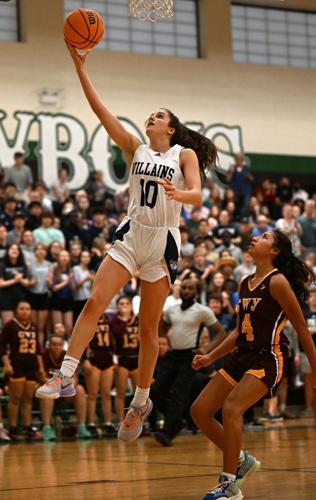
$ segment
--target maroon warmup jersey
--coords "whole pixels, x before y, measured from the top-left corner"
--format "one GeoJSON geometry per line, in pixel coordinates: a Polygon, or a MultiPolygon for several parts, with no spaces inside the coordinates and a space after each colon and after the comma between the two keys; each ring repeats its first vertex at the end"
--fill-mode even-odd
{"type": "Polygon", "coordinates": [[[5,324],[0,336],[0,354],[2,355],[7,354],[9,349],[10,354],[9,355],[11,362],[16,363],[33,363],[37,366],[37,355],[41,354],[38,339],[38,335],[35,326],[30,323],[27,325],[23,325],[15,318],[5,324]]]}
{"type": "Polygon", "coordinates": [[[87,356],[90,361],[92,365],[102,370],[106,369],[113,365],[113,356],[112,358],[113,346],[112,337],[110,332],[109,319],[107,315],[103,314],[99,319],[94,337],[89,344],[89,347],[87,351],[87,356]]]}
{"type": "Polygon", "coordinates": [[[137,357],[139,350],[139,326],[138,317],[133,317],[128,321],[124,321],[115,314],[110,321],[110,328],[115,344],[115,352],[118,356],[131,357],[137,357]]]}

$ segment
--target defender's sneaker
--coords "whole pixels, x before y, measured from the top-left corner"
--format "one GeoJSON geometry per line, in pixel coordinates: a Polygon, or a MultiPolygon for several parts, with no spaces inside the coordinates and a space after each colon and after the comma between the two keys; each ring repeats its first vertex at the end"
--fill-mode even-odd
{"type": "Polygon", "coordinates": [[[51,425],[45,425],[42,430],[42,434],[44,441],[55,441],[56,439],[56,435],[55,431],[51,425]]]}
{"type": "Polygon", "coordinates": [[[147,402],[144,406],[140,408],[136,408],[131,405],[125,416],[124,420],[121,424],[119,428],[117,436],[119,440],[126,441],[131,441],[135,440],[139,437],[142,432],[144,421],[152,410],[153,406],[152,402],[148,397],[147,402]]]}
{"type": "Polygon", "coordinates": [[[48,399],[56,399],[60,397],[68,397],[75,396],[76,392],[73,381],[73,378],[69,377],[63,376],[59,369],[51,372],[53,375],[45,384],[37,389],[35,394],[37,398],[48,399]]]}
{"type": "Polygon", "coordinates": [[[224,475],[221,475],[219,479],[219,484],[207,493],[203,498],[203,500],[227,500],[225,499],[234,500],[242,500],[244,497],[236,482],[229,479],[224,475]]]}
{"type": "Polygon", "coordinates": [[[260,468],[261,464],[256,458],[246,451],[244,451],[244,458],[240,460],[237,468],[236,475],[236,483],[240,486],[242,485],[247,478],[249,474],[250,474],[255,471],[256,471],[260,468]]]}

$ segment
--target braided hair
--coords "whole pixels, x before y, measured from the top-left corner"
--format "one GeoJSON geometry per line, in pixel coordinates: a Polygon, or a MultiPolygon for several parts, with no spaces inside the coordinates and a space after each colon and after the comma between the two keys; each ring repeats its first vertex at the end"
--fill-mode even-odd
{"type": "Polygon", "coordinates": [[[212,141],[201,134],[187,127],[182,123],[180,122],[179,118],[168,109],[164,108],[170,116],[169,126],[175,129],[170,142],[171,147],[176,144],[194,150],[197,156],[199,165],[202,183],[206,182],[206,176],[209,171],[215,171],[218,157],[216,145],[212,141]]]}
{"type": "Polygon", "coordinates": [[[308,296],[309,296],[308,285],[311,281],[315,280],[315,276],[313,272],[306,264],[293,254],[291,241],[289,239],[285,234],[278,230],[273,230],[274,238],[274,248],[278,249],[279,253],[273,262],[276,268],[287,278],[302,309],[306,309],[308,296]]]}

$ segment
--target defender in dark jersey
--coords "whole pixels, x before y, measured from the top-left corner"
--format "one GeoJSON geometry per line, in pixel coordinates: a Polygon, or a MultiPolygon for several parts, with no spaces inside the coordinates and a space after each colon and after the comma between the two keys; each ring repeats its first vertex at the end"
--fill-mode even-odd
{"type": "Polygon", "coordinates": [[[116,372],[116,389],[117,393],[115,403],[116,414],[120,422],[124,419],[125,396],[129,376],[131,378],[134,388],[136,388],[138,368],[139,338],[139,325],[138,318],[133,315],[131,299],[126,296],[121,296],[117,301],[117,314],[113,316],[109,323],[115,346],[115,353],[118,357],[118,364],[116,372]]]}
{"type": "Polygon", "coordinates": [[[192,417],[198,426],[214,444],[222,450],[224,459],[223,472],[219,479],[219,484],[205,495],[204,500],[234,499],[239,500],[244,498],[238,486],[244,481],[248,474],[259,467],[260,463],[248,453],[241,450],[242,432],[242,415],[251,406],[275,389],[280,382],[287,362],[287,340],[282,330],[287,319],[291,322],[297,333],[312,367],[314,384],[316,388],[316,350],[301,309],[306,303],[308,292],[306,285],[313,276],[312,271],[293,254],[290,239],[277,230],[252,239],[248,250],[257,265],[255,274],[246,278],[241,284],[237,328],[219,345],[210,353],[204,356],[196,355],[193,361],[193,368],[198,369],[211,363],[228,353],[233,353],[220,371],[208,385],[193,404],[191,410],[192,417]],[[222,407],[223,427],[212,417],[222,407]]]}
{"type": "Polygon", "coordinates": [[[29,303],[25,302],[19,302],[16,308],[14,318],[7,322],[4,326],[0,336],[0,352],[2,356],[4,374],[9,375],[9,402],[8,406],[9,424],[10,427],[9,434],[13,441],[20,441],[20,436],[17,430],[17,419],[20,405],[22,412],[23,422],[28,438],[32,440],[38,438],[32,427],[32,403],[39,374],[43,380],[45,376],[40,349],[37,329],[31,322],[31,307],[29,303]]]}
{"type": "Polygon", "coordinates": [[[98,321],[97,328],[94,336],[87,349],[87,357],[83,364],[85,373],[86,383],[88,394],[88,427],[93,436],[97,436],[96,421],[96,399],[98,394],[101,394],[102,411],[104,419],[104,430],[106,434],[111,435],[117,433],[111,422],[112,409],[111,392],[113,382],[114,374],[113,345],[108,316],[104,313],[98,321]]]}

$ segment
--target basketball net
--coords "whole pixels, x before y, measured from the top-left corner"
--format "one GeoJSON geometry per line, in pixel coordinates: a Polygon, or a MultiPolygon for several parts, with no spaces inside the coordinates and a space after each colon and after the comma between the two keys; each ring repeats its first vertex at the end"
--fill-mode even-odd
{"type": "Polygon", "coordinates": [[[129,15],[138,19],[142,21],[146,21],[148,20],[152,22],[161,21],[167,21],[172,20],[174,15],[173,6],[173,0],[129,0],[129,15]]]}

